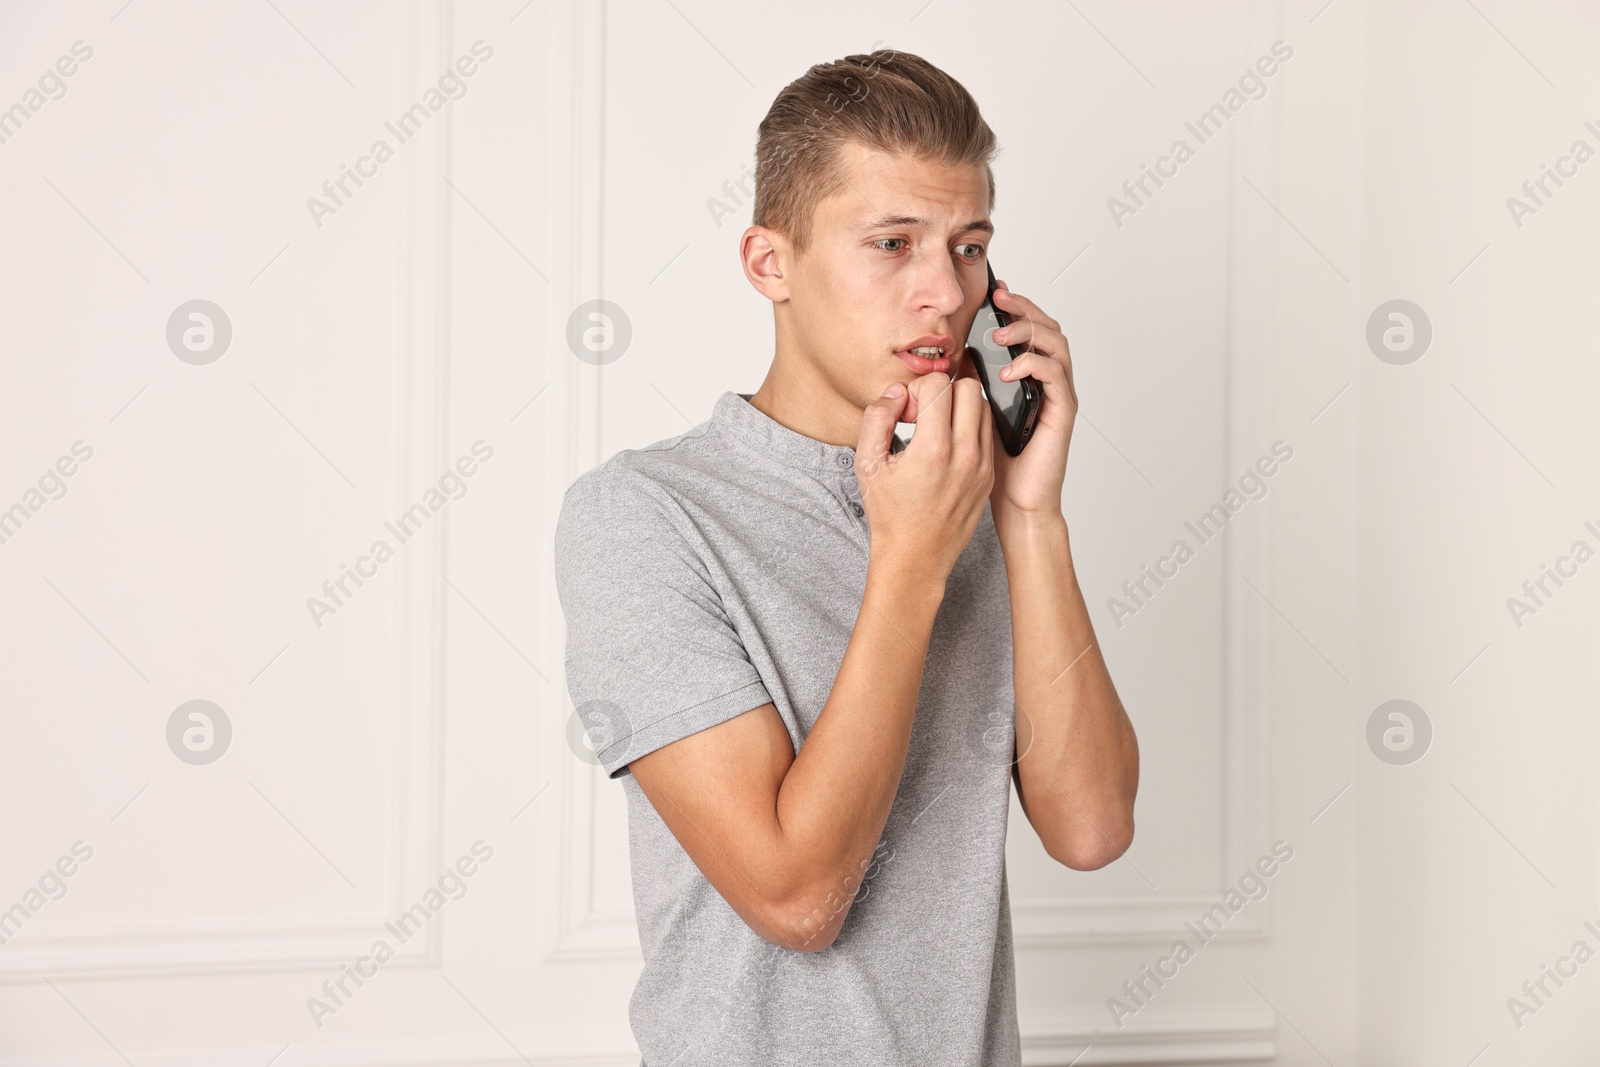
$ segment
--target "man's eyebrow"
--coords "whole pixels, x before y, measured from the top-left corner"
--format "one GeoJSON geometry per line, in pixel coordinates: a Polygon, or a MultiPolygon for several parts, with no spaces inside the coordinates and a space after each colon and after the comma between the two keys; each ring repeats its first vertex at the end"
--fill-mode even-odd
{"type": "MultiPolygon", "coordinates": [[[[930,225],[928,220],[920,217],[904,215],[883,215],[868,220],[858,225],[856,229],[865,230],[893,227],[922,227],[930,225]]],[[[976,230],[992,234],[994,230],[993,224],[986,218],[967,223],[957,232],[965,232],[976,230]]]]}

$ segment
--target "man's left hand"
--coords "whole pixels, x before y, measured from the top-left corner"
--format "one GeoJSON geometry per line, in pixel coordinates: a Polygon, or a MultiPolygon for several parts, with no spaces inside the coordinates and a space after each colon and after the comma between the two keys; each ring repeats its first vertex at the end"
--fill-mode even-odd
{"type": "MultiPolygon", "coordinates": [[[[995,305],[1013,318],[1011,324],[996,332],[996,342],[1007,345],[1028,344],[1030,350],[1000,370],[1001,379],[1011,381],[1030,375],[1042,385],[1044,395],[1041,410],[1027,447],[1017,457],[1008,456],[1002,447],[994,451],[994,485],[990,497],[992,510],[1001,521],[1012,516],[1037,517],[1059,516],[1069,443],[1078,406],[1073,380],[1070,347],[1059,323],[1026,298],[1013,293],[997,279],[995,305]]],[[[970,358],[962,362],[960,376],[975,376],[970,358]]]]}

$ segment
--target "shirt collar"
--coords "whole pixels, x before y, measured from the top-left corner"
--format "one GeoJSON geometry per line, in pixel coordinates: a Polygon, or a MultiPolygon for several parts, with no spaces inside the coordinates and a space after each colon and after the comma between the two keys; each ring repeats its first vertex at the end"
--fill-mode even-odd
{"type": "MultiPolygon", "coordinates": [[[[837,473],[853,473],[855,449],[849,446],[831,444],[808,437],[782,425],[752,405],[749,395],[727,390],[717,401],[713,410],[713,421],[737,439],[784,465],[815,471],[831,471],[837,473]]],[[[898,453],[906,446],[896,433],[891,439],[891,453],[898,453]]]]}

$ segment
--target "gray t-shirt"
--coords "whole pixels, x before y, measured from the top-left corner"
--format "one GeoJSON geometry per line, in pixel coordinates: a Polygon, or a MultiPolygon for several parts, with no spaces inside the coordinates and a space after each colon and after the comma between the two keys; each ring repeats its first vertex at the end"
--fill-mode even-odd
{"type": "Polygon", "coordinates": [[[633,889],[645,965],[630,1004],[630,1020],[646,1067],[765,1065],[1007,1066],[1020,1064],[1012,935],[1004,863],[1014,732],[1010,611],[1004,561],[988,508],[953,570],[935,622],[904,771],[880,844],[835,943],[813,954],[782,949],[753,932],[698,870],[626,769],[628,761],[767,703],[774,704],[798,752],[829,696],[863,600],[870,538],[850,449],[792,432],[728,391],[708,421],[677,437],[618,455],[577,479],[565,495],[555,540],[557,587],[567,623],[566,674],[571,697],[609,775],[622,780],[628,801],[633,889]]]}

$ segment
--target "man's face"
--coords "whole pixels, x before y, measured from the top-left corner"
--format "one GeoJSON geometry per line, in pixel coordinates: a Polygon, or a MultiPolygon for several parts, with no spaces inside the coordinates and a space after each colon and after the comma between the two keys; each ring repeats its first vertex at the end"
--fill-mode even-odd
{"type": "Polygon", "coordinates": [[[838,163],[847,182],[842,192],[817,205],[808,249],[785,265],[794,343],[833,391],[862,408],[879,397],[891,381],[906,383],[935,370],[960,377],[965,361],[965,338],[987,289],[986,255],[993,228],[988,219],[988,179],[982,166],[949,166],[886,153],[852,142],[841,147],[838,163]],[[931,359],[909,350],[924,345],[942,345],[943,354],[931,359]]]}

